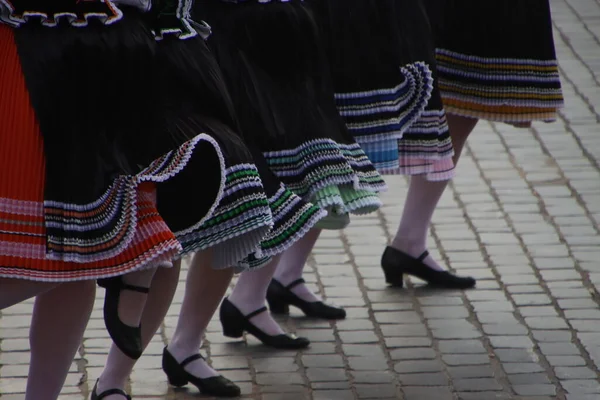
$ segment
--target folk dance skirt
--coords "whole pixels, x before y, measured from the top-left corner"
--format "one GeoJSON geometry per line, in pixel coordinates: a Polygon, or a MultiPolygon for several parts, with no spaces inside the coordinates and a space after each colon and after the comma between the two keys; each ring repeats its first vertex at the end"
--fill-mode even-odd
{"type": "Polygon", "coordinates": [[[425,175],[429,180],[446,180],[453,176],[454,167],[451,159],[453,152],[438,86],[431,29],[424,7],[419,0],[311,0],[310,4],[316,13],[323,35],[334,84],[336,105],[348,128],[381,174],[425,175]]]}
{"type": "Polygon", "coordinates": [[[551,122],[557,118],[557,111],[563,107],[563,98],[554,44],[550,6],[548,0],[520,1],[516,0],[494,1],[462,0],[425,0],[435,28],[436,57],[438,65],[440,87],[446,112],[461,116],[520,125],[537,120],[551,122]]]}
{"type": "MultiPolygon", "coordinates": [[[[359,146],[347,130],[335,107],[330,77],[313,14],[303,1],[238,1],[204,0],[196,3],[193,11],[194,19],[205,19],[214,32],[207,41],[218,61],[231,94],[244,140],[254,145],[262,154],[273,175],[288,189],[305,202],[310,202],[329,213],[325,220],[330,228],[341,228],[347,225],[347,213],[366,213],[376,210],[381,204],[377,193],[385,188],[384,182],[359,146]]],[[[306,222],[315,221],[303,218],[292,224],[298,229],[304,229],[306,222]]]]}
{"type": "Polygon", "coordinates": [[[233,226],[232,221],[244,221],[226,238],[230,251],[219,251],[215,266],[230,266],[253,250],[274,225],[267,196],[251,153],[228,123],[234,119],[210,54],[203,40],[183,22],[181,29],[162,29],[160,22],[150,28],[137,11],[122,11],[109,1],[78,3],[77,7],[97,7],[66,13],[37,12],[32,20],[19,13],[19,7],[2,6],[2,19],[20,28],[16,30],[0,24],[0,114],[3,128],[0,134],[1,167],[0,196],[0,276],[51,281],[105,278],[164,263],[187,252],[206,247],[206,231],[217,226],[233,226]],[[206,62],[200,65],[186,62],[188,50],[206,62]],[[57,24],[58,14],[76,16],[57,24]],[[175,38],[164,38],[166,32],[176,32],[175,38]],[[100,24],[87,24],[99,15],[100,24]],[[190,71],[201,71],[190,80],[190,71]],[[225,208],[228,212],[215,213],[225,208]]]}

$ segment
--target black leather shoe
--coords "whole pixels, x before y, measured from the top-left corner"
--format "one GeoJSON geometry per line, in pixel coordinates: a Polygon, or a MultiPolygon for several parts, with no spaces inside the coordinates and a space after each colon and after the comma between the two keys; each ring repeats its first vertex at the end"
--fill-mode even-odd
{"type": "Polygon", "coordinates": [[[162,359],[162,368],[166,375],[170,384],[177,387],[180,387],[190,383],[197,387],[202,394],[219,397],[237,397],[241,395],[241,389],[231,381],[221,375],[207,378],[199,378],[189,373],[185,370],[185,366],[196,360],[205,358],[200,354],[196,354],[187,358],[180,363],[175,359],[165,347],[162,359]]]}
{"type": "Polygon", "coordinates": [[[220,309],[220,319],[222,326],[224,335],[228,337],[237,338],[241,338],[244,332],[248,332],[257,338],[264,344],[271,347],[279,349],[299,349],[308,347],[310,343],[309,339],[288,334],[283,334],[271,336],[267,334],[250,322],[251,318],[263,312],[268,312],[267,308],[263,307],[245,316],[241,312],[235,305],[225,298],[222,303],[220,309]]]}
{"type": "Polygon", "coordinates": [[[93,389],[91,396],[91,400],[101,400],[111,395],[121,395],[127,400],[131,400],[132,398],[126,392],[121,389],[110,389],[103,392],[99,394],[97,394],[97,389],[98,381],[97,381],[93,389]]]}
{"type": "Polygon", "coordinates": [[[401,251],[388,246],[385,250],[382,257],[381,263],[385,276],[386,282],[391,285],[397,287],[403,287],[403,277],[405,274],[414,276],[425,281],[430,285],[438,288],[455,289],[466,289],[474,287],[477,281],[471,277],[462,277],[454,274],[448,271],[439,271],[434,269],[422,262],[429,254],[427,250],[417,258],[415,258],[401,251]]]}
{"type": "Polygon", "coordinates": [[[304,284],[305,280],[301,278],[285,286],[276,280],[272,279],[267,292],[267,301],[271,312],[275,314],[289,314],[289,305],[292,305],[300,309],[305,315],[309,317],[333,320],[338,319],[345,319],[346,313],[344,309],[326,304],[322,301],[312,302],[305,301],[296,295],[291,289],[300,284],[304,284]]]}
{"type": "Polygon", "coordinates": [[[106,327],[114,343],[124,354],[133,359],[138,359],[142,356],[143,349],[141,337],[141,326],[134,327],[125,324],[120,320],[118,311],[120,295],[121,291],[128,290],[146,294],[149,292],[149,288],[130,285],[123,282],[121,276],[113,278],[98,280],[98,285],[106,289],[104,308],[104,319],[106,327]]]}

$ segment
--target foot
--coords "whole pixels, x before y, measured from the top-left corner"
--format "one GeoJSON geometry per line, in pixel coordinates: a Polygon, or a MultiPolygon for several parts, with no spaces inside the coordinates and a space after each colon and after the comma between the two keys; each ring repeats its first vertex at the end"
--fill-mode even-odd
{"type": "MultiPolygon", "coordinates": [[[[188,373],[198,378],[203,379],[219,376],[220,374],[209,365],[202,357],[189,363],[184,366],[184,370],[188,373]]],[[[191,355],[194,353],[194,352],[181,349],[171,344],[167,348],[168,352],[174,357],[179,364],[180,364],[191,355]]]]}
{"type": "MultiPolygon", "coordinates": [[[[322,301],[322,299],[309,289],[305,283],[301,283],[291,287],[290,291],[303,300],[310,303],[322,301]]],[[[277,280],[284,286],[286,286],[293,281],[288,282],[284,282],[277,280]]]]}
{"type": "MultiPolygon", "coordinates": [[[[258,314],[248,320],[259,329],[269,336],[273,336],[285,334],[285,333],[278,323],[274,320],[270,312],[266,311],[258,314]]],[[[236,302],[232,301],[230,296],[229,300],[235,307],[239,309],[242,314],[248,315],[260,308],[265,306],[264,305],[258,306],[253,305],[249,306],[247,303],[242,306],[238,305],[236,302]]]]}
{"type": "MultiPolygon", "coordinates": [[[[275,320],[269,311],[266,311],[256,315],[249,320],[252,324],[265,333],[270,336],[283,335],[286,333],[279,325],[275,320]]],[[[241,310],[244,315],[249,315],[252,311],[241,310]]],[[[239,308],[235,303],[233,304],[239,308]]]]}
{"type": "Polygon", "coordinates": [[[102,377],[97,380],[96,384],[93,389],[91,399],[94,400],[130,400],[131,398],[126,394],[125,389],[125,382],[119,382],[108,379],[103,379],[102,377]]]}

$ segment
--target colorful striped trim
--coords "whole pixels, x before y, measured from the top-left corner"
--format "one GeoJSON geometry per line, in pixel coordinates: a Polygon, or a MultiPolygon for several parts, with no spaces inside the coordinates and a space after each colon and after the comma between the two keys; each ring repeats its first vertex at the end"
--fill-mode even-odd
{"type": "Polygon", "coordinates": [[[558,111],[564,104],[557,61],[507,58],[487,58],[471,55],[467,55],[443,49],[436,49],[436,58],[438,62],[439,84],[446,112],[473,118],[512,123],[539,120],[550,122],[556,120],[558,111]]]}
{"type": "Polygon", "coordinates": [[[313,202],[312,198],[318,191],[328,187],[349,184],[356,189],[374,192],[379,192],[386,189],[385,183],[373,166],[364,152],[357,143],[345,144],[339,144],[331,139],[323,138],[307,142],[293,149],[263,153],[273,173],[291,190],[305,200],[313,202]]]}
{"type": "Polygon", "coordinates": [[[443,180],[442,177],[448,177],[453,169],[443,160],[452,159],[453,151],[445,114],[444,110],[426,110],[414,124],[407,129],[401,140],[390,139],[372,143],[363,144],[362,147],[380,173],[387,175],[394,174],[414,175],[419,174],[429,174],[437,171],[441,174],[432,180],[443,180]]]}
{"type": "Polygon", "coordinates": [[[212,266],[219,269],[233,266],[257,248],[260,241],[270,231],[274,224],[273,217],[259,174],[255,166],[250,164],[240,164],[226,169],[225,176],[225,188],[221,198],[211,217],[198,226],[176,234],[183,247],[181,257],[188,253],[211,248],[213,256],[212,266]]]}
{"type": "Polygon", "coordinates": [[[182,248],[158,214],[154,205],[154,194],[141,191],[137,197],[136,212],[137,228],[129,246],[114,258],[85,264],[69,263],[48,260],[46,256],[43,203],[0,198],[0,261],[0,277],[23,279],[51,282],[62,282],[112,277],[137,270],[153,267],[170,262],[182,248]]]}
{"type": "MultiPolygon", "coordinates": [[[[151,163],[146,169],[134,176],[122,176],[116,179],[114,183],[102,197],[93,203],[85,205],[77,205],[51,201],[44,201],[44,211],[46,227],[48,259],[79,263],[87,263],[114,257],[128,247],[137,229],[136,211],[137,195],[137,187],[143,182],[160,183],[172,178],[185,168],[200,142],[204,142],[211,146],[217,154],[221,165],[221,171],[225,171],[224,160],[218,144],[213,138],[205,134],[201,134],[151,163]]],[[[211,211],[216,208],[224,189],[225,180],[223,176],[221,184],[211,211]]],[[[209,212],[204,219],[211,217],[209,212]]]]}
{"type": "Polygon", "coordinates": [[[269,199],[269,204],[273,216],[274,224],[272,228],[262,240],[258,249],[239,262],[236,267],[238,271],[249,269],[257,268],[267,263],[272,257],[285,251],[300,239],[323,218],[328,214],[323,210],[312,204],[304,201],[287,189],[282,184],[276,194],[269,199]]]}
{"type": "Polygon", "coordinates": [[[259,255],[264,256],[272,256],[281,253],[286,250],[298,240],[304,236],[319,220],[326,216],[327,212],[312,204],[304,201],[282,185],[275,195],[269,198],[269,204],[273,216],[274,224],[271,230],[261,241],[259,255]]]}
{"type": "Polygon", "coordinates": [[[444,110],[427,110],[415,124],[408,129],[402,140],[397,142],[399,156],[397,165],[389,168],[382,168],[380,172],[386,175],[393,174],[410,175],[424,175],[429,181],[442,181],[452,179],[455,173],[455,168],[452,158],[454,153],[444,110]]]}
{"type": "Polygon", "coordinates": [[[419,117],[425,108],[433,90],[433,82],[432,73],[428,65],[422,61],[399,68],[405,81],[395,87],[360,92],[340,93],[335,94],[336,103],[339,113],[344,119],[349,131],[355,138],[357,142],[361,144],[388,139],[400,139],[405,130],[419,117]]]}

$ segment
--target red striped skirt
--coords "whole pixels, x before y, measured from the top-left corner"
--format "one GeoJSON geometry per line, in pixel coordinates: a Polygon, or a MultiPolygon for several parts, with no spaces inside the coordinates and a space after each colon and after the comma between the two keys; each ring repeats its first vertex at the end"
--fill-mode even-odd
{"type": "MultiPolygon", "coordinates": [[[[156,210],[155,189],[153,183],[144,183],[138,186],[135,211],[136,229],[132,239],[123,250],[110,257],[84,263],[80,263],[51,260],[47,257],[47,248],[44,206],[45,161],[42,138],[34,112],[31,106],[13,36],[12,29],[0,24],[0,105],[0,277],[19,278],[44,281],[66,281],[105,278],[152,266],[169,261],[181,250],[179,243],[156,210]]],[[[88,248],[88,252],[93,253],[96,249],[88,248]]]]}

